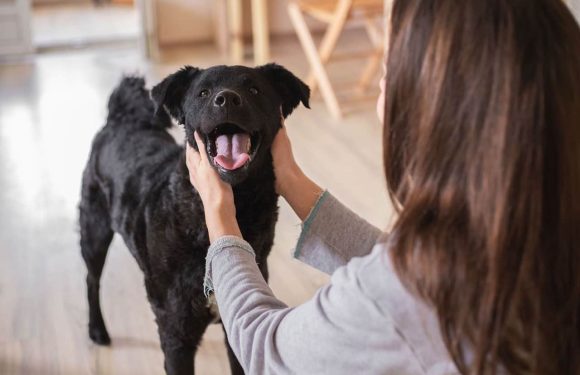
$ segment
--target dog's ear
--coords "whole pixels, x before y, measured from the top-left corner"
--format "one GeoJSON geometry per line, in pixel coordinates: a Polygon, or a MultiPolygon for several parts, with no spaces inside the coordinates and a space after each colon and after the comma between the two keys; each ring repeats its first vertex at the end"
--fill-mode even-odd
{"type": "Polygon", "coordinates": [[[168,76],[151,90],[151,97],[155,104],[155,116],[163,115],[160,112],[165,110],[182,125],[185,121],[185,116],[182,107],[182,101],[193,79],[200,69],[189,66],[186,66],[178,71],[168,76]]]}
{"type": "Polygon", "coordinates": [[[293,74],[282,66],[272,63],[257,68],[274,87],[282,99],[282,113],[285,119],[301,102],[305,107],[310,108],[309,106],[310,90],[308,86],[293,74]]]}

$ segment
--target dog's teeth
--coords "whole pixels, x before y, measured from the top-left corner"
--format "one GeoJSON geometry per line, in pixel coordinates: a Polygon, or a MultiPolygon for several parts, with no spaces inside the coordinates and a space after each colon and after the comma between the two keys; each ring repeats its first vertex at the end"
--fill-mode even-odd
{"type": "Polygon", "coordinates": [[[249,153],[251,149],[251,138],[250,138],[247,143],[246,148],[246,152],[249,153]]]}

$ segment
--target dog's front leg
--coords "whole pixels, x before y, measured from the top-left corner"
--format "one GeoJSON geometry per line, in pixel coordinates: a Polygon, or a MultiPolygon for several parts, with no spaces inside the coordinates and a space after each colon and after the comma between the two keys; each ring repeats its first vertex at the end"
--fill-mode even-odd
{"type": "Polygon", "coordinates": [[[165,358],[164,365],[167,375],[190,375],[194,374],[194,361],[195,353],[205,330],[209,322],[196,316],[185,301],[177,300],[173,300],[172,303],[165,302],[166,309],[153,309],[156,315],[161,346],[165,358]]]}
{"type": "Polygon", "coordinates": [[[195,373],[194,368],[194,348],[185,346],[171,347],[162,343],[162,347],[164,347],[164,354],[165,356],[164,365],[167,375],[190,375],[195,373]]]}
{"type": "Polygon", "coordinates": [[[190,340],[186,340],[182,337],[179,337],[171,332],[170,328],[159,325],[159,330],[161,345],[164,355],[164,366],[167,375],[191,375],[195,373],[194,368],[194,357],[197,345],[190,340]]]}

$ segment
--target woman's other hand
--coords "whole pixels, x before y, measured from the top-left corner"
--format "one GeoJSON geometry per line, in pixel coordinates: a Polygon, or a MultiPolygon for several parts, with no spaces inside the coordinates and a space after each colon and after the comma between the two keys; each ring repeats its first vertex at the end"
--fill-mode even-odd
{"type": "Polygon", "coordinates": [[[285,198],[300,219],[304,221],[317,201],[323,190],[305,175],[294,159],[291,144],[284,125],[282,123],[282,127],[278,132],[272,144],[272,155],[276,179],[276,183],[275,187],[278,194],[285,198]]]}
{"type": "Polygon", "coordinates": [[[283,125],[275,137],[272,146],[272,154],[275,176],[276,174],[276,192],[284,197],[286,192],[289,189],[293,180],[297,178],[302,172],[299,167],[294,158],[290,141],[287,134],[286,128],[283,125]]]}

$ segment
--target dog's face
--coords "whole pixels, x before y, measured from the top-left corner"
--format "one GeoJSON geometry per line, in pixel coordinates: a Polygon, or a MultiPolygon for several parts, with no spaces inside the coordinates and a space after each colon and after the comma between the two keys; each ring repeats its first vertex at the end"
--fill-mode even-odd
{"type": "Polygon", "coordinates": [[[157,111],[165,110],[181,124],[185,127],[187,141],[197,149],[193,134],[196,130],[204,140],[210,161],[223,180],[233,185],[240,183],[249,175],[263,166],[264,161],[268,160],[272,142],[281,124],[281,117],[287,117],[301,102],[308,108],[310,90],[306,85],[286,69],[276,64],[269,64],[255,68],[236,66],[218,66],[207,69],[186,67],[167,77],[159,84],[152,89],[152,98],[157,106],[157,111]]]}

